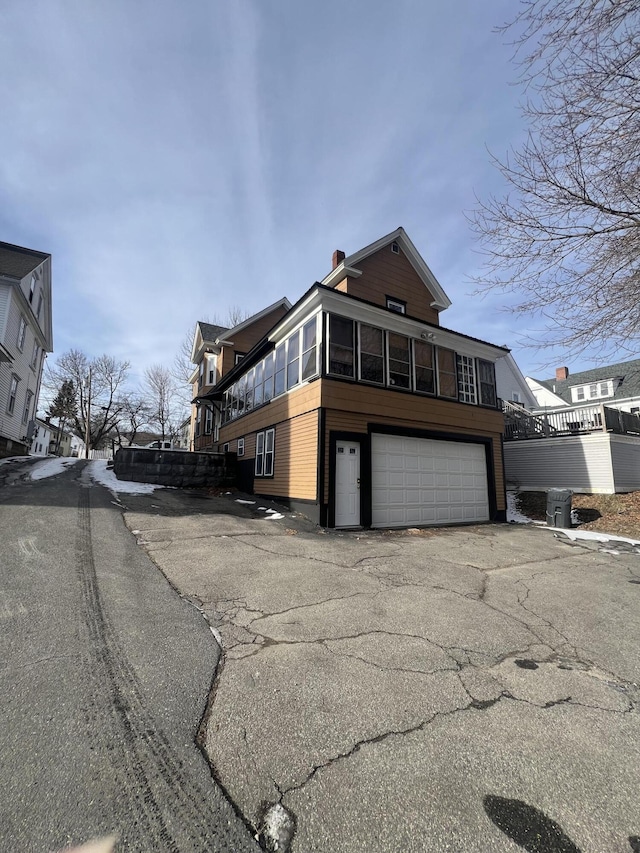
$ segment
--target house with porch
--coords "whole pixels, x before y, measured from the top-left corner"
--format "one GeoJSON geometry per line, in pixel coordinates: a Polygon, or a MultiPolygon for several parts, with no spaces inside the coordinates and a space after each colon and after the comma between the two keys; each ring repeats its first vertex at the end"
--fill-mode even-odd
{"type": "Polygon", "coordinates": [[[527,409],[523,404],[505,400],[505,466],[508,486],[525,490],[543,490],[553,488],[567,488],[584,493],[615,493],[640,489],[640,359],[601,367],[571,375],[566,367],[558,368],[554,379],[542,380],[526,377],[527,383],[536,399],[536,405],[527,409]]]}
{"type": "MultiPolygon", "coordinates": [[[[506,507],[502,455],[503,417],[496,394],[495,361],[507,353],[507,349],[440,326],[440,314],[452,303],[402,227],[352,254],[335,251],[331,271],[289,307],[284,300],[265,310],[280,315],[239,358],[221,355],[226,340],[236,343],[239,333],[216,329],[208,335],[215,366],[194,401],[198,420],[213,449],[236,454],[242,489],[276,499],[329,527],[400,527],[504,520],[506,507]]],[[[206,347],[207,328],[194,340],[194,356],[206,347]]]]}
{"type": "Polygon", "coordinates": [[[47,353],[53,350],[51,287],[51,257],[47,254],[0,241],[0,456],[27,455],[34,429],[44,362],[47,353]]]}

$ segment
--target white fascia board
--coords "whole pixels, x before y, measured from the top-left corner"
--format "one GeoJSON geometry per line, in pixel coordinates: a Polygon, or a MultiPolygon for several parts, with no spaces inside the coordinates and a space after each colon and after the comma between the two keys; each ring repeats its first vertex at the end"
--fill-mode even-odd
{"type": "Polygon", "coordinates": [[[348,276],[351,277],[356,278],[362,275],[362,271],[346,264],[346,261],[343,261],[322,280],[322,284],[331,287],[333,287],[348,276]]]}
{"type": "Polygon", "coordinates": [[[362,274],[356,269],[359,262],[396,241],[404,251],[408,259],[427,288],[435,298],[431,305],[440,310],[444,310],[452,304],[445,292],[403,228],[400,227],[394,231],[355,253],[345,258],[343,262],[321,282],[328,286],[332,286],[341,279],[336,275],[342,272],[342,279],[345,275],[362,274]]]}
{"type": "Polygon", "coordinates": [[[235,327],[229,330],[227,334],[227,339],[231,339],[234,334],[237,334],[257,321],[262,319],[275,309],[281,306],[288,310],[291,308],[291,304],[288,298],[284,297],[270,305],[243,321],[235,327]]]}
{"type": "Polygon", "coordinates": [[[504,349],[486,342],[473,340],[464,336],[437,326],[429,325],[375,305],[354,300],[342,292],[333,290],[328,291],[317,288],[312,291],[307,298],[276,327],[269,336],[269,340],[277,342],[303,323],[319,310],[330,312],[389,331],[418,339],[424,334],[429,342],[455,351],[461,354],[493,361],[506,354],[504,349]]]}

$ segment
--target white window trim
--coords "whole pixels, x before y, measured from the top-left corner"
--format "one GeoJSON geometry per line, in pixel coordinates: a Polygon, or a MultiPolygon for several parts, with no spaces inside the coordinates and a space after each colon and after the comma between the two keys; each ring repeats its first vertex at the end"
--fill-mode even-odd
{"type": "Polygon", "coordinates": [[[476,368],[475,358],[460,353],[456,353],[456,362],[458,377],[458,401],[469,404],[477,405],[478,398],[476,368]],[[468,385],[470,390],[463,390],[464,385],[468,385]]]}
{"type": "Polygon", "coordinates": [[[240,457],[245,455],[245,440],[243,436],[237,440],[237,456],[240,457]]]}
{"type": "Polygon", "coordinates": [[[17,348],[20,352],[24,352],[24,346],[26,339],[26,335],[27,323],[25,317],[21,314],[20,320],[17,339],[16,344],[17,348]]]}
{"type": "Polygon", "coordinates": [[[10,379],[9,390],[6,407],[6,411],[8,415],[13,416],[15,412],[15,407],[17,399],[20,377],[15,374],[12,374],[10,379]]]}
{"type": "Polygon", "coordinates": [[[386,297],[386,308],[398,314],[406,315],[406,304],[402,301],[398,299],[391,297],[386,297]]]}
{"type": "Polygon", "coordinates": [[[275,428],[270,428],[256,434],[256,453],[254,469],[254,474],[256,477],[269,478],[273,477],[274,473],[275,445],[275,428]],[[267,474],[267,460],[270,459],[270,470],[267,474]],[[271,450],[267,450],[267,446],[269,442],[269,436],[271,439],[271,450]]]}

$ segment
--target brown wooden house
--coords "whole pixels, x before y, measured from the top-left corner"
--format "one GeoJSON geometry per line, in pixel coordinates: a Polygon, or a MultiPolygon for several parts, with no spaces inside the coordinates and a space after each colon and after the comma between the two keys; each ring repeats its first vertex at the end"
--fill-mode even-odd
{"type": "Polygon", "coordinates": [[[504,520],[506,510],[502,450],[503,417],[497,402],[494,363],[507,349],[440,327],[439,316],[451,303],[404,230],[400,228],[354,254],[334,253],[332,272],[309,289],[293,307],[282,301],[244,322],[242,344],[238,330],[216,332],[216,342],[196,340],[193,353],[202,357],[207,348],[217,347],[215,367],[200,386],[196,400],[200,430],[194,449],[207,447],[237,453],[243,490],[275,498],[328,527],[404,527],[504,520]],[[222,354],[227,340],[244,349],[241,359],[222,354]]]}

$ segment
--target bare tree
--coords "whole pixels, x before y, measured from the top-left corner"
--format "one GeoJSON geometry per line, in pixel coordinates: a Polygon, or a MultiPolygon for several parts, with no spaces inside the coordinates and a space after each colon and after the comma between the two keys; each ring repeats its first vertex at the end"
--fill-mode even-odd
{"type": "Polygon", "coordinates": [[[149,422],[160,429],[162,442],[168,433],[172,433],[170,427],[176,418],[175,381],[169,369],[160,365],[153,365],[145,370],[145,389],[149,422]]]}
{"type": "Polygon", "coordinates": [[[149,423],[150,417],[149,406],[147,400],[139,393],[128,393],[121,399],[122,407],[121,420],[117,427],[118,437],[119,443],[122,444],[122,434],[126,433],[128,445],[130,446],[134,444],[137,433],[141,428],[149,423]]]}
{"type": "Polygon", "coordinates": [[[492,158],[509,185],[507,195],[482,201],[469,218],[487,255],[486,276],[478,279],[479,291],[490,289],[517,294],[519,301],[510,311],[544,317],[547,330],[543,340],[529,341],[535,347],[560,345],[575,354],[588,348],[593,355],[613,342],[630,352],[636,352],[640,337],[640,39],[640,7],[637,0],[522,0],[520,15],[498,32],[515,33],[516,59],[527,98],[522,111],[530,129],[525,144],[502,160],[492,158]]]}
{"type": "Polygon", "coordinates": [[[130,364],[125,361],[119,361],[111,356],[105,355],[90,360],[82,351],[72,349],[58,358],[54,364],[47,366],[46,382],[49,387],[57,388],[65,381],[71,381],[75,390],[77,409],[72,419],[73,429],[76,435],[84,440],[87,435],[87,422],[89,419],[89,445],[93,448],[100,447],[114,432],[121,418],[122,410],[121,400],[128,375],[130,364]]]}

